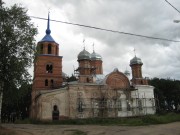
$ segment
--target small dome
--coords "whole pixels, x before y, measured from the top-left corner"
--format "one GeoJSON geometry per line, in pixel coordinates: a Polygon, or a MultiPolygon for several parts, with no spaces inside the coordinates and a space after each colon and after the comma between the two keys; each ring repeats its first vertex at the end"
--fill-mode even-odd
{"type": "Polygon", "coordinates": [[[91,60],[102,60],[102,57],[98,54],[93,51],[93,53],[91,55],[91,60]]]}
{"type": "Polygon", "coordinates": [[[126,69],[124,72],[124,73],[126,76],[130,76],[130,72],[126,69]]]}
{"type": "Polygon", "coordinates": [[[130,60],[130,66],[133,65],[138,64],[142,65],[143,64],[140,58],[139,58],[135,56],[134,58],[130,60]]]}
{"type": "Polygon", "coordinates": [[[90,61],[91,57],[91,54],[87,51],[85,49],[79,53],[78,56],[78,60],[89,59],[90,61]]]}
{"type": "Polygon", "coordinates": [[[118,68],[114,68],[113,72],[119,72],[118,68]]]}

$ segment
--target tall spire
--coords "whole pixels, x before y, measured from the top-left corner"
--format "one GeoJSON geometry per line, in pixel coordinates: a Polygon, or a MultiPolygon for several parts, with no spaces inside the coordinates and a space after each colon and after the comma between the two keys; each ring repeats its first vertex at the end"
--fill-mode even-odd
{"type": "Polygon", "coordinates": [[[50,28],[50,24],[49,13],[51,12],[48,12],[48,19],[46,32],[47,35],[50,35],[51,31],[50,28]]]}
{"type": "Polygon", "coordinates": [[[45,32],[46,34],[41,41],[38,42],[55,42],[55,41],[50,34],[51,33],[50,26],[50,12],[48,12],[47,26],[47,28],[45,32]]]}

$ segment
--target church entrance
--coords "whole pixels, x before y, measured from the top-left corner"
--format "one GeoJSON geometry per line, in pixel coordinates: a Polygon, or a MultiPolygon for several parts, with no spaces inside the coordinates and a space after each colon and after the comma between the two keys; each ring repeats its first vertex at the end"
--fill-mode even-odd
{"type": "Polygon", "coordinates": [[[53,107],[52,116],[52,120],[59,120],[59,111],[57,105],[54,105],[53,107]]]}

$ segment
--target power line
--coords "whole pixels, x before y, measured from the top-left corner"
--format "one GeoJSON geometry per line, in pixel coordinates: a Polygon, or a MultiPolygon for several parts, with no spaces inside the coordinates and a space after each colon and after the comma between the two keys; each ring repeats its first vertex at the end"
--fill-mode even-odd
{"type": "Polygon", "coordinates": [[[166,2],[177,11],[180,13],[180,11],[169,2],[166,0],[164,1],[166,2]]]}
{"type": "MultiPolygon", "coordinates": [[[[115,30],[108,29],[97,27],[86,25],[75,23],[67,22],[58,20],[54,20],[50,19],[50,21],[58,22],[67,24],[72,25],[76,25],[77,26],[89,28],[94,29],[105,31],[111,32],[115,33],[128,35],[133,36],[147,38],[149,39],[160,40],[174,42],[180,42],[180,41],[176,40],[169,39],[156,37],[149,36],[137,34],[125,32],[123,32],[115,30]]],[[[32,18],[44,20],[48,20],[45,18],[37,17],[33,16],[29,16],[32,18]]]]}

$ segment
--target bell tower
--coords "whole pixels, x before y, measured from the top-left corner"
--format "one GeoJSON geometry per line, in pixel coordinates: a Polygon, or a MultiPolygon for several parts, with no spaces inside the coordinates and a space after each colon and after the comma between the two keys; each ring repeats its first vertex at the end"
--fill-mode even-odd
{"type": "Polygon", "coordinates": [[[62,85],[63,80],[62,77],[62,56],[59,56],[59,44],[55,42],[51,35],[49,14],[48,15],[46,34],[41,41],[38,42],[37,47],[37,53],[36,57],[34,61],[34,75],[33,84],[32,99],[34,96],[34,99],[36,95],[39,90],[50,90],[60,88],[62,85]]]}
{"type": "Polygon", "coordinates": [[[37,113],[38,107],[36,103],[36,97],[39,95],[40,91],[51,91],[52,89],[56,89],[61,87],[63,82],[62,75],[62,56],[59,56],[59,44],[53,39],[51,35],[50,24],[49,14],[48,13],[47,28],[45,32],[45,36],[37,43],[37,47],[36,54],[34,62],[34,74],[32,90],[31,97],[32,95],[31,114],[31,118],[35,118],[37,117],[37,113]]]}

